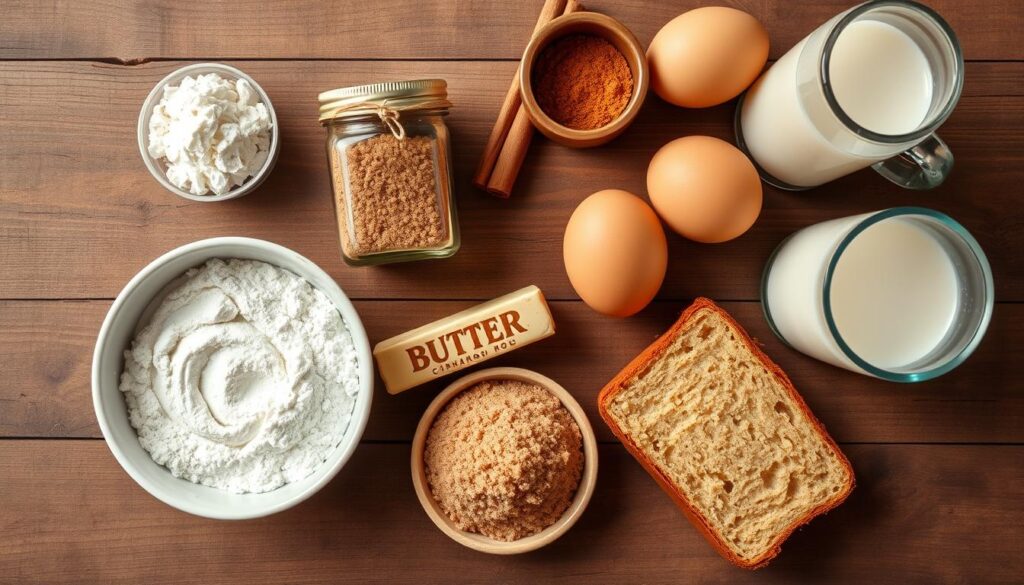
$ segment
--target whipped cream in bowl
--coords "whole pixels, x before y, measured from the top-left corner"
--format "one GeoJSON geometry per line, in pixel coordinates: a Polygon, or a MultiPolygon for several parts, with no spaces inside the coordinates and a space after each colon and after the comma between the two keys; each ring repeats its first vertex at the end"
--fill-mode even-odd
{"type": "Polygon", "coordinates": [[[183,198],[204,202],[221,201],[240,197],[253,191],[266,179],[276,162],[280,147],[277,117],[268,95],[253,79],[239,69],[219,63],[200,63],[178,69],[158,82],[144,101],[138,121],[137,136],[140,153],[147,168],[156,180],[169,191],[183,198]]]}
{"type": "Polygon", "coordinates": [[[204,240],[175,249],[152,262],[130,281],[114,302],[101,328],[93,358],[93,401],[100,427],[112,453],[129,475],[154,496],[172,506],[197,515],[223,519],[253,518],[284,510],[311,496],[338,473],[355,451],[368,418],[373,386],[373,367],[367,338],[355,309],[329,275],[301,255],[270,242],[235,237],[204,240]]]}

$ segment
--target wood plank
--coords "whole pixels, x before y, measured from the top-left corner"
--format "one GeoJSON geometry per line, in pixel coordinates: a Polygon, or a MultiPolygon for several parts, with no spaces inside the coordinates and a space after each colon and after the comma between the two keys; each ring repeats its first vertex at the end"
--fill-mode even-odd
{"type": "MultiPolygon", "coordinates": [[[[783,346],[768,330],[757,303],[723,303],[791,377],[811,407],[837,440],[845,442],[1024,442],[1024,401],[1015,367],[1024,357],[1021,333],[1024,329],[1024,304],[998,304],[991,329],[976,354],[954,372],[928,383],[905,385],[887,383],[825,365],[783,346]]],[[[0,386],[0,437],[100,437],[91,402],[90,369],[95,335],[110,302],[0,302],[0,370],[6,373],[6,383],[0,386]]],[[[607,381],[673,321],[684,304],[661,301],[630,320],[604,319],[579,302],[553,302],[552,308],[559,331],[554,337],[485,364],[518,366],[536,370],[562,383],[582,403],[602,440],[614,440],[596,412],[596,394],[607,381]]],[[[452,377],[393,396],[386,394],[379,380],[365,440],[409,441],[427,404],[452,377]]],[[[472,302],[361,301],[356,303],[372,343],[465,308],[472,302]]]]}
{"type": "MultiPolygon", "coordinates": [[[[460,58],[517,59],[526,43],[542,1],[491,3],[438,0],[400,0],[383,5],[371,2],[324,3],[313,0],[273,3],[245,0],[184,3],[167,0],[149,0],[127,4],[106,0],[63,2],[53,0],[7,0],[0,24],[0,58],[114,58],[129,61],[151,58],[255,58],[460,58]],[[231,26],[242,19],[244,26],[231,26]]],[[[927,3],[943,15],[957,32],[967,59],[1022,59],[1024,51],[1016,36],[1024,26],[1024,6],[1015,0],[931,0],[927,3]]],[[[801,0],[786,2],[749,2],[742,0],[723,0],[716,4],[738,7],[753,14],[765,24],[771,35],[772,55],[777,57],[823,22],[854,4],[847,0],[801,0]]],[[[685,10],[704,4],[695,0],[676,0],[653,3],[642,0],[589,0],[587,8],[619,18],[646,45],[662,25],[685,10]]]]}
{"type": "Polygon", "coordinates": [[[569,534],[539,552],[513,557],[489,556],[460,547],[435,528],[420,508],[408,479],[408,445],[363,445],[340,475],[320,493],[298,507],[266,519],[228,523],[196,518],[169,508],[144,492],[120,469],[101,441],[46,442],[0,441],[3,505],[0,509],[2,581],[27,585],[38,583],[205,583],[211,585],[244,582],[302,583],[424,582],[471,583],[485,578],[494,582],[683,583],[870,583],[1011,583],[1024,574],[1024,557],[1020,556],[1024,490],[1024,447],[854,445],[845,449],[857,473],[858,486],[845,504],[794,534],[772,565],[758,572],[741,571],[717,556],[634,461],[618,445],[601,447],[598,485],[589,508],[569,534]]]}
{"type": "MultiPolygon", "coordinates": [[[[577,202],[593,191],[614,186],[644,194],[646,166],[656,147],[678,136],[699,133],[731,138],[732,105],[701,111],[676,109],[652,97],[634,126],[622,137],[604,148],[578,151],[536,140],[514,195],[508,202],[487,196],[469,186],[469,179],[515,63],[443,62],[236,62],[264,85],[278,108],[284,142],[279,164],[266,184],[250,197],[210,205],[181,200],[162,190],[145,170],[136,147],[135,126],[139,105],[156,81],[182,63],[163,63],[129,67],[84,62],[6,63],[0,65],[0,192],[0,298],[111,298],[143,264],[175,246],[209,236],[246,235],[272,240],[301,252],[326,269],[355,298],[489,298],[530,282],[541,286],[551,298],[576,298],[564,273],[560,252],[563,227],[577,202]],[[340,259],[323,148],[323,132],[314,119],[317,91],[382,78],[447,77],[455,107],[451,116],[463,248],[453,259],[376,268],[348,268],[340,259]]],[[[947,184],[931,193],[901,190],[866,170],[809,193],[793,194],[768,189],[761,219],[749,233],[734,242],[712,246],[695,244],[670,235],[670,269],[660,298],[687,299],[699,295],[738,300],[757,300],[761,268],[772,249],[791,231],[822,220],[899,205],[925,205],[950,213],[976,234],[992,261],[999,300],[1024,301],[1024,241],[1024,214],[1012,185],[1024,184],[1024,95],[1024,63],[983,63],[968,66],[967,95],[941,132],[957,156],[957,167],[947,184]]]]}

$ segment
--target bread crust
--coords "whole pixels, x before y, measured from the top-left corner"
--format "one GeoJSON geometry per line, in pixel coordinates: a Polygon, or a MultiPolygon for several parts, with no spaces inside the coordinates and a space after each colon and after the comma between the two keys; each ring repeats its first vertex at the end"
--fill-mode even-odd
{"type": "Polygon", "coordinates": [[[633,456],[671,498],[683,513],[720,555],[739,567],[752,570],[766,566],[781,550],[781,545],[796,529],[839,505],[848,497],[855,485],[854,473],[850,463],[818,419],[814,416],[785,373],[758,346],[741,326],[723,309],[707,298],[699,297],[688,307],[668,330],[635,358],[601,390],[598,399],[598,408],[600,415],[615,435],[633,456]],[[696,313],[705,309],[714,311],[728,322],[737,332],[748,349],[784,386],[796,404],[808,418],[820,436],[834,453],[846,471],[849,479],[843,489],[831,499],[816,507],[784,529],[765,553],[753,559],[745,560],[736,555],[674,482],[668,478],[635,442],[621,429],[608,412],[607,407],[612,398],[625,387],[625,383],[643,372],[649,364],[660,357],[696,313]]]}

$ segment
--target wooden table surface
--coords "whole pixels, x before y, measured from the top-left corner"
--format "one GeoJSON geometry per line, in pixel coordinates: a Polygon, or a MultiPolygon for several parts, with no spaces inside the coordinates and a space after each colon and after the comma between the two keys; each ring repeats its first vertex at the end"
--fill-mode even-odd
{"type": "MultiPolygon", "coordinates": [[[[643,194],[647,161],[661,144],[682,135],[705,134],[731,139],[732,103],[708,110],[680,110],[650,96],[638,120],[621,138],[602,148],[578,152],[535,139],[513,198],[504,202],[474,191],[468,181],[541,5],[540,1],[404,0],[373,2],[218,0],[208,2],[81,0],[76,2],[5,0],[0,5],[0,387],[0,583],[316,583],[367,582],[1003,583],[1024,583],[1024,388],[1020,374],[1024,321],[1024,6],[1019,0],[930,0],[958,32],[967,60],[964,97],[940,133],[956,154],[956,170],[944,186],[932,192],[905,192],[866,170],[805,194],[766,189],[763,214],[750,232],[727,245],[698,245],[671,234],[669,274],[655,304],[627,321],[601,317],[579,302],[564,273],[560,253],[563,227],[576,204],[591,191],[615,187],[643,194]],[[352,462],[320,493],[294,509],[256,521],[220,522],[188,516],[151,498],[122,471],[103,442],[92,408],[89,377],[94,338],[112,299],[132,275],[158,255],[186,242],[221,235],[254,236],[292,247],[326,269],[355,301],[372,342],[523,286],[536,283],[550,299],[559,330],[555,337],[487,364],[533,368],[562,382],[585,406],[601,439],[598,490],[580,523],[558,542],[536,553],[506,559],[463,549],[435,529],[415,499],[408,471],[409,443],[418,417],[442,383],[388,397],[378,383],[370,424],[352,462]],[[782,366],[850,458],[859,486],[845,504],[794,534],[771,567],[751,574],[718,557],[600,423],[595,406],[597,390],[699,294],[720,300],[782,366]],[[889,384],[824,365],[786,348],[771,335],[760,313],[758,281],[767,254],[789,233],[818,221],[898,205],[924,205],[950,214],[968,227],[987,251],[995,274],[997,304],[988,337],[961,368],[938,380],[915,385],[889,384]],[[318,91],[379,80],[436,77],[449,81],[462,249],[453,259],[376,268],[348,268],[339,255],[316,99],[318,91]],[[166,192],[146,173],[134,136],[140,103],[160,77],[191,61],[217,60],[241,67],[265,87],[277,108],[283,142],[279,163],[266,184],[248,198],[208,205],[178,199],[166,192]]],[[[768,27],[775,59],[825,19],[850,5],[847,0],[719,0],[751,12],[768,27]]],[[[589,0],[588,8],[618,17],[646,44],[663,23],[701,1],[589,0]]]]}

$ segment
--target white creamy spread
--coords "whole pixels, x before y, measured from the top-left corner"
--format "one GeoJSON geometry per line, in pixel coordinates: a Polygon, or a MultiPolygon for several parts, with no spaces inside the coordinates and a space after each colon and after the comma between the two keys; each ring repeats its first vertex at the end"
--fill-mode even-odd
{"type": "Polygon", "coordinates": [[[185,281],[167,295],[125,353],[125,367],[119,387],[125,395],[132,426],[137,430],[140,443],[156,462],[167,467],[175,476],[236,493],[265,492],[312,475],[341,441],[349,425],[359,385],[356,350],[346,326],[333,303],[323,293],[295,274],[260,261],[236,260],[212,260],[185,275],[185,281]]]}
{"type": "Polygon", "coordinates": [[[257,94],[249,82],[243,79],[227,80],[214,72],[193,77],[184,77],[178,86],[167,86],[149,121],[149,153],[153,158],[166,161],[166,176],[172,184],[195,195],[223,194],[259,171],[269,154],[272,122],[266,105],[260,102],[257,94]]]}

